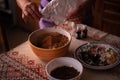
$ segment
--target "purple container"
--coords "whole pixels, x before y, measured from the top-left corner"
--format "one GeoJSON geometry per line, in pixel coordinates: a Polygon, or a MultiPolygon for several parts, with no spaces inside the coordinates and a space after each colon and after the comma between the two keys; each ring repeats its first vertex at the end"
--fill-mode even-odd
{"type": "Polygon", "coordinates": [[[46,18],[41,18],[39,22],[39,25],[40,29],[48,28],[49,27],[53,27],[55,25],[54,22],[53,22],[50,20],[46,18]]]}

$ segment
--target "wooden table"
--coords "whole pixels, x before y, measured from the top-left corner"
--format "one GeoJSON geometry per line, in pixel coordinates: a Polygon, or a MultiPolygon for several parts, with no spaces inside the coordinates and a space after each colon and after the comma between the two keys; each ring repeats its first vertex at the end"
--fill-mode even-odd
{"type": "MultiPolygon", "coordinates": [[[[29,45],[29,43],[30,42],[26,41],[9,52],[5,54],[1,54],[0,57],[0,62],[4,61],[6,63],[19,71],[23,74],[28,76],[29,78],[26,79],[42,80],[47,80],[46,77],[45,73],[44,68],[47,62],[40,60],[31,49],[29,45]],[[37,71],[36,71],[33,69],[37,69],[37,71]],[[33,66],[34,65],[36,66],[33,66]]],[[[95,70],[84,68],[83,74],[81,80],[119,80],[120,78],[120,65],[117,66],[111,69],[105,70],[95,70]]],[[[93,30],[94,32],[94,34],[90,33],[92,34],[91,36],[89,33],[88,37],[89,36],[88,38],[82,40],[82,39],[80,40],[76,39],[73,35],[69,50],[69,56],[74,57],[71,55],[73,55],[76,48],[81,45],[88,42],[93,41],[97,41],[95,40],[99,41],[101,40],[106,41],[106,39],[105,38],[109,36],[109,34],[102,32],[98,30],[94,29],[90,27],[88,27],[88,31],[90,31],[87,33],[93,32],[90,30],[93,30]],[[97,34],[98,32],[103,35],[101,36],[96,36],[95,37],[95,30],[97,34]],[[96,37],[96,39],[94,39],[93,40],[93,34],[94,36],[94,38],[96,37]]],[[[0,77],[0,79],[4,79],[4,80],[7,78],[0,77]]],[[[117,39],[119,40],[118,36],[117,39]]],[[[110,42],[109,40],[108,44],[110,42]]],[[[17,78],[15,75],[14,76],[17,78]]],[[[1,66],[0,68],[1,70],[1,66]]],[[[2,75],[1,73],[0,75],[2,75]]],[[[19,76],[21,76],[20,74],[19,76]]]]}

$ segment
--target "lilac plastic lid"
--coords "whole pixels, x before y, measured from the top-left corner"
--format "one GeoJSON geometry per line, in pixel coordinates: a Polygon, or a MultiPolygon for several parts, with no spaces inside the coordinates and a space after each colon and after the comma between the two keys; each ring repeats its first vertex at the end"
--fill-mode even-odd
{"type": "Polygon", "coordinates": [[[40,29],[48,28],[49,27],[53,27],[55,25],[54,22],[53,22],[50,20],[46,18],[41,18],[39,22],[39,25],[40,29]]]}

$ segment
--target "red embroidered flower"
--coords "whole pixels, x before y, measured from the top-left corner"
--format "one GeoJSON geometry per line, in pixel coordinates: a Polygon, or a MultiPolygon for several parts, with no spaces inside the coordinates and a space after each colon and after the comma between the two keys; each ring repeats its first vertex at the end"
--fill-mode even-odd
{"type": "Polygon", "coordinates": [[[35,64],[34,60],[29,60],[27,63],[30,65],[34,65],[35,64]]]}
{"type": "Polygon", "coordinates": [[[13,53],[12,51],[12,55],[18,56],[16,55],[18,55],[18,51],[14,51],[13,53]]]}

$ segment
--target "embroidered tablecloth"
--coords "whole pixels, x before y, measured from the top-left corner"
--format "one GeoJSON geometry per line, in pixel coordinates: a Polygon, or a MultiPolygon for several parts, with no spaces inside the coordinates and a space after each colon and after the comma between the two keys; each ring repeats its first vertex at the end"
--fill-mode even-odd
{"type": "Polygon", "coordinates": [[[36,64],[34,59],[29,59],[29,57],[25,55],[21,55],[18,51],[11,51],[0,55],[0,80],[47,80],[45,72],[44,65],[40,63],[38,63],[36,64]]]}
{"type": "MultiPolygon", "coordinates": [[[[0,80],[47,80],[47,79],[45,71],[45,65],[47,62],[40,60],[31,49],[29,45],[28,41],[25,42],[13,49],[8,52],[0,54],[0,80]]],[[[72,39],[69,50],[69,56],[73,57],[72,56],[76,48],[81,45],[87,42],[92,41],[103,41],[113,45],[120,49],[120,38],[116,36],[106,33],[96,29],[92,28],[88,26],[87,25],[88,33],[88,37],[85,39],[83,39],[77,40],[73,33],[72,38],[72,39]]],[[[81,79],[84,80],[119,80],[120,78],[120,71],[119,67],[120,65],[118,65],[118,66],[110,70],[102,71],[97,71],[91,70],[84,68],[84,71],[81,79]]],[[[73,28],[69,28],[68,31],[72,32],[71,29],[73,28]]]]}

